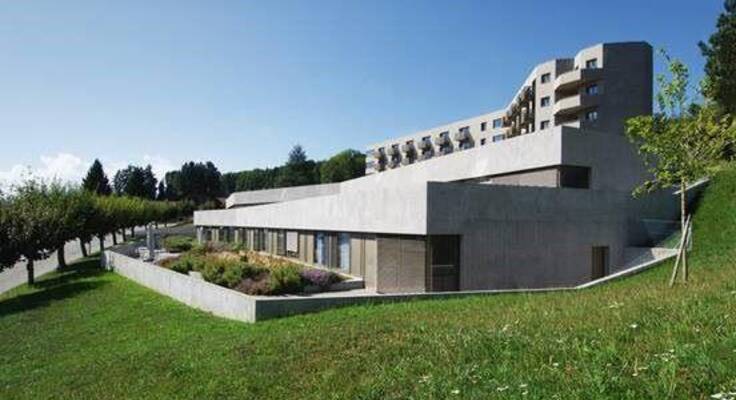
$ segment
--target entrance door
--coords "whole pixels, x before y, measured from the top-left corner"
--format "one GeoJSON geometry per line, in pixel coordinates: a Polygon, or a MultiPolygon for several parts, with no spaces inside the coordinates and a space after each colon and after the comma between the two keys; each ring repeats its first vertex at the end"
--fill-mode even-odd
{"type": "Polygon", "coordinates": [[[603,277],[608,274],[609,264],[609,246],[594,246],[592,249],[592,280],[598,279],[603,277]]]}
{"type": "Polygon", "coordinates": [[[429,249],[428,253],[427,290],[433,292],[455,291],[459,290],[460,252],[460,236],[456,235],[434,235],[428,237],[428,245],[429,249]]]}

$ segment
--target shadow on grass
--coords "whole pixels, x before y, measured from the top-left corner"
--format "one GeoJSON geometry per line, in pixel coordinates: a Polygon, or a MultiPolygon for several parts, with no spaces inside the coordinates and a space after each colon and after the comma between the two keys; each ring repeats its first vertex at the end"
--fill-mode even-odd
{"type": "Polygon", "coordinates": [[[33,292],[18,295],[0,302],[0,317],[47,306],[53,302],[73,297],[79,294],[106,285],[107,281],[85,279],[102,275],[106,273],[99,265],[99,259],[91,258],[73,263],[63,270],[46,278],[40,278],[33,287],[33,292]]]}

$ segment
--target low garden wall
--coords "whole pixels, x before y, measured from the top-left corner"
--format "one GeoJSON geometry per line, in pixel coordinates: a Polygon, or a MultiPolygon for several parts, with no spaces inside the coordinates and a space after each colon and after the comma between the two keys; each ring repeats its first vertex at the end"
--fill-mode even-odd
{"type": "Polygon", "coordinates": [[[218,316],[248,322],[256,322],[256,303],[253,297],[198,279],[157,266],[129,256],[131,253],[128,245],[106,250],[102,256],[102,263],[104,267],[155,291],[170,297],[196,309],[206,311],[218,316]]]}
{"type": "Polygon", "coordinates": [[[528,293],[584,289],[640,272],[674,256],[670,253],[598,280],[575,287],[532,289],[487,290],[439,293],[412,293],[390,294],[335,292],[318,296],[300,295],[270,296],[253,296],[210,283],[198,278],[183,274],[134,258],[135,246],[123,245],[104,250],[101,261],[104,267],[155,291],[161,293],[194,308],[212,313],[217,316],[247,322],[254,322],[267,319],[322,310],[347,305],[370,304],[421,299],[434,299],[460,297],[483,294],[488,295],[507,293],[528,293]]]}

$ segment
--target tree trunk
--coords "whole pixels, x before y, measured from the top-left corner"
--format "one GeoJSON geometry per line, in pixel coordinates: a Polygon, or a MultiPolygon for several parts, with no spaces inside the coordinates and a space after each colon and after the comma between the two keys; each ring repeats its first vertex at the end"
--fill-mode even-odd
{"type": "Polygon", "coordinates": [[[88,253],[86,247],[85,241],[84,240],[80,238],[79,240],[81,252],[83,257],[88,257],[88,253]]]}
{"type": "Polygon", "coordinates": [[[135,237],[135,227],[131,227],[130,230],[131,234],[131,238],[134,239],[135,237]]]}
{"type": "Polygon", "coordinates": [[[62,270],[60,269],[65,269],[67,266],[65,258],[65,251],[64,244],[57,249],[57,269],[62,270]]]}
{"type": "Polygon", "coordinates": [[[104,249],[104,236],[105,235],[102,234],[98,235],[100,254],[104,249]]]}
{"type": "Polygon", "coordinates": [[[122,238],[123,242],[127,241],[126,232],[124,228],[122,229],[121,230],[122,238]]]}
{"type": "Polygon", "coordinates": [[[112,239],[113,245],[117,245],[118,243],[117,237],[117,233],[114,229],[111,234],[112,235],[112,239]]]}
{"type": "MultiPolygon", "coordinates": [[[[686,206],[686,191],[687,183],[684,179],[681,183],[681,194],[680,198],[681,204],[681,235],[687,235],[686,218],[687,211],[686,206]]],[[[687,251],[687,240],[685,240],[683,245],[682,268],[683,275],[682,276],[683,282],[686,282],[688,278],[687,251]]]]}
{"type": "Polygon", "coordinates": [[[28,285],[31,286],[35,284],[34,269],[34,263],[33,259],[28,258],[27,265],[27,275],[28,285]]]}

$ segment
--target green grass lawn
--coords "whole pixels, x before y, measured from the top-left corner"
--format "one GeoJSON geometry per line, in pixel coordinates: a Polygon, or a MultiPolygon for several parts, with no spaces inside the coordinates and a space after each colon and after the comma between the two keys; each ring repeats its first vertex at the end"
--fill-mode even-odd
{"type": "Polygon", "coordinates": [[[575,292],[486,296],[346,308],[249,325],[220,319],[182,305],[116,275],[98,270],[95,258],[75,264],[70,272],[48,274],[36,288],[23,287],[0,297],[0,399],[88,398],[212,398],[397,399],[510,398],[581,399],[708,398],[715,393],[736,391],[736,168],[720,175],[707,191],[695,219],[691,282],[671,289],[666,285],[671,263],[606,286],[575,292]]]}

